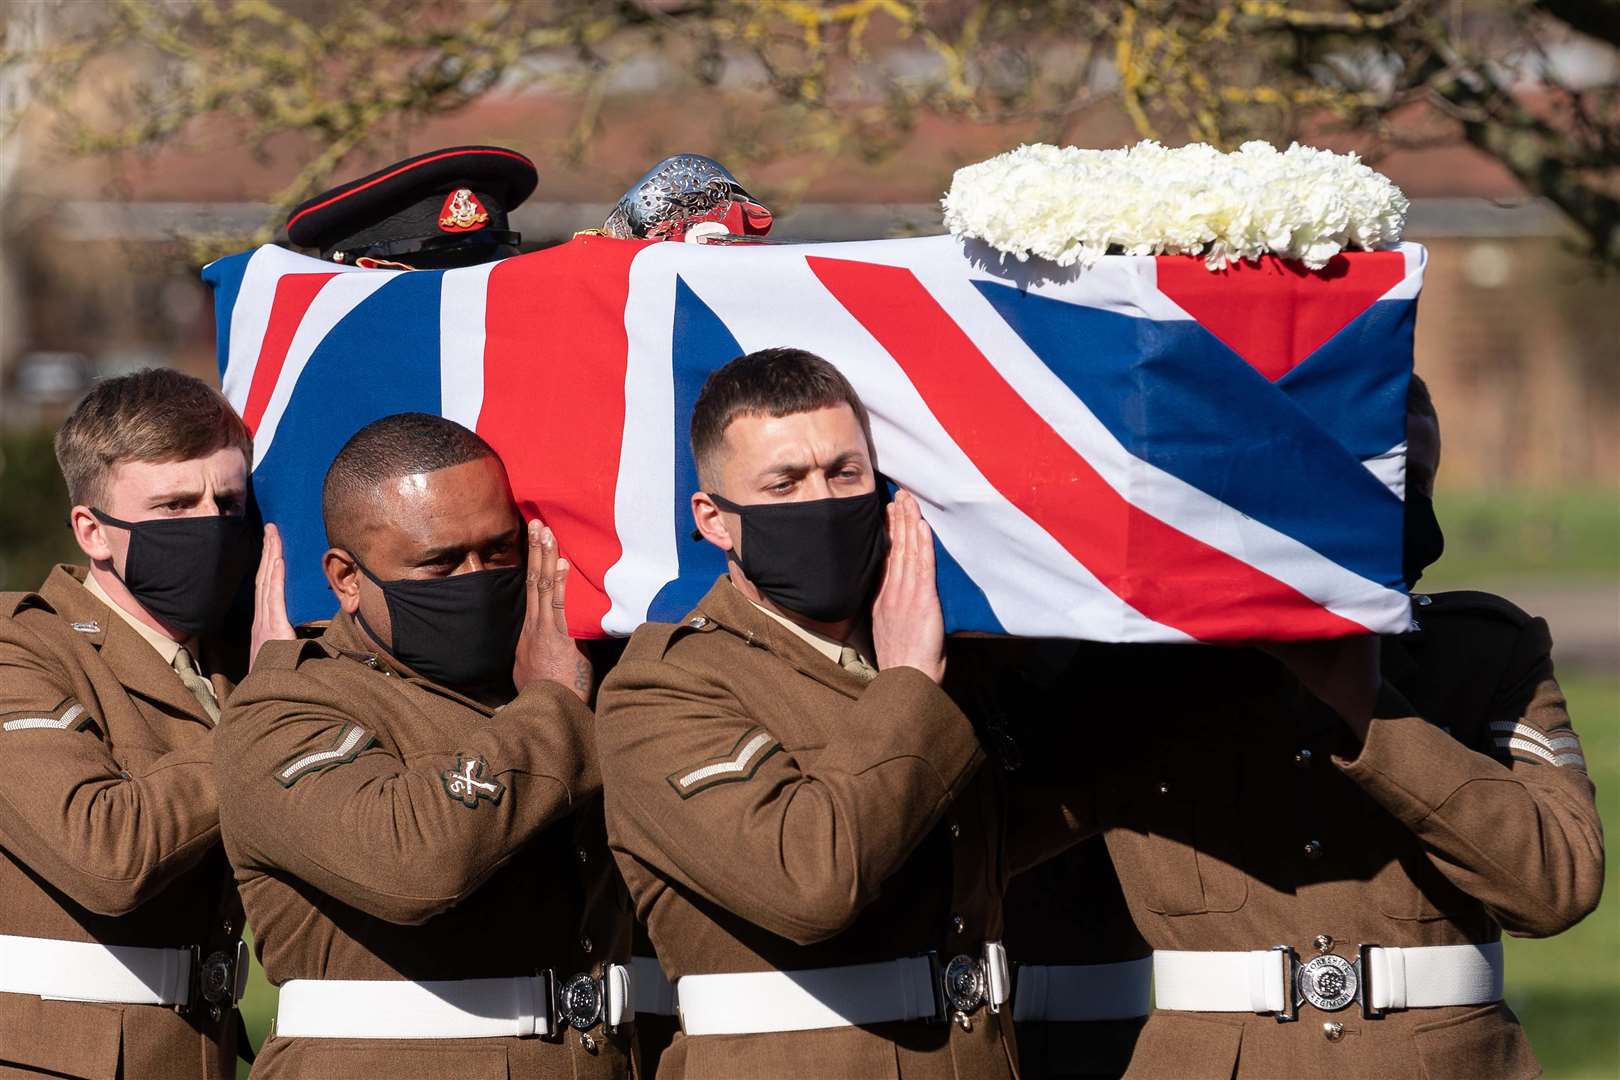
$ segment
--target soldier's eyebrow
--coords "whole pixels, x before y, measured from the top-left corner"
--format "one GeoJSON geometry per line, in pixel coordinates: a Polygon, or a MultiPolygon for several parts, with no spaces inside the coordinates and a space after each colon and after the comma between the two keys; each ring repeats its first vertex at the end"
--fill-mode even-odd
{"type": "Polygon", "coordinates": [[[202,499],[203,493],[199,490],[177,489],[148,496],[148,507],[157,507],[173,502],[182,502],[194,504],[202,499]]]}
{"type": "Polygon", "coordinates": [[[776,477],[795,479],[800,478],[808,474],[812,468],[810,464],[800,461],[790,461],[774,463],[760,470],[756,475],[757,480],[766,481],[776,477]]]}

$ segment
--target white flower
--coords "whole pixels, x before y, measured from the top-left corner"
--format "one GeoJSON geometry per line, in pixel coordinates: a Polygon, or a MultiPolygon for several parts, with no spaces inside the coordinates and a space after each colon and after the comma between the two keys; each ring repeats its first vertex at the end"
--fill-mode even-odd
{"type": "Polygon", "coordinates": [[[1230,154],[1201,143],[1170,149],[1150,140],[1125,148],[1098,151],[1033,143],[957,171],[943,202],[945,224],[953,236],[974,238],[1022,261],[1034,256],[1065,266],[1091,266],[1105,253],[1203,255],[1210,270],[1270,253],[1319,270],[1342,249],[1379,249],[1399,243],[1410,202],[1392,182],[1351,155],[1292,144],[1286,151],[1252,140],[1230,154]]]}

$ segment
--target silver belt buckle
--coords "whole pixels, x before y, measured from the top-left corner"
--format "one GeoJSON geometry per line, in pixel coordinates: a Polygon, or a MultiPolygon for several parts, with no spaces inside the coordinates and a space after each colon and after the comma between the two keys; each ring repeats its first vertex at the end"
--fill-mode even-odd
{"type": "Polygon", "coordinates": [[[1297,986],[1297,976],[1299,968],[1298,955],[1292,947],[1287,945],[1274,945],[1270,951],[1282,953],[1283,975],[1283,989],[1284,1009],[1272,1015],[1278,1023],[1288,1023],[1297,1021],[1299,1000],[1297,986]]]}
{"type": "Polygon", "coordinates": [[[1322,1012],[1335,1012],[1341,1010],[1358,1000],[1361,984],[1359,965],[1332,953],[1326,953],[1312,958],[1297,968],[1295,979],[1295,1005],[1301,1000],[1307,1001],[1322,1012]]]}
{"type": "Polygon", "coordinates": [[[586,973],[578,973],[562,983],[557,994],[559,1016],[562,1022],[579,1031],[584,1032],[597,1025],[602,1019],[605,995],[601,981],[586,973]]]}
{"type": "Polygon", "coordinates": [[[1357,1002],[1364,1019],[1382,1019],[1385,1012],[1372,1007],[1370,950],[1380,947],[1372,943],[1363,943],[1358,948],[1356,961],[1352,961],[1331,952],[1323,952],[1300,965],[1296,962],[1290,981],[1292,985],[1291,1004],[1297,1019],[1297,1007],[1302,1002],[1307,1002],[1323,1012],[1338,1012],[1357,1002]]]}
{"type": "Polygon", "coordinates": [[[191,982],[189,1002],[178,1010],[184,1012],[194,1006],[206,1005],[211,1019],[219,1021],[227,1009],[234,1008],[241,999],[245,990],[248,971],[248,955],[246,942],[238,939],[233,953],[223,949],[215,950],[203,959],[200,946],[191,946],[191,982]]]}

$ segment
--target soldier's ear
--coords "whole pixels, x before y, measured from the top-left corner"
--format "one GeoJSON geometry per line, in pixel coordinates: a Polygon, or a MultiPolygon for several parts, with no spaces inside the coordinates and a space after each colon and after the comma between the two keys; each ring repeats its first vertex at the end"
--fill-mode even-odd
{"type": "Polygon", "coordinates": [[[331,548],[324,554],[322,563],[325,576],[343,611],[353,616],[360,605],[359,581],[361,574],[357,560],[348,552],[340,548],[331,548]]]}
{"type": "Polygon", "coordinates": [[[725,552],[730,552],[735,545],[731,535],[727,530],[722,511],[707,493],[699,491],[693,494],[691,501],[691,507],[695,528],[693,538],[705,540],[725,552]]]}
{"type": "Polygon", "coordinates": [[[87,506],[79,505],[73,507],[69,515],[68,522],[78,546],[93,563],[111,560],[115,555],[106,532],[106,528],[87,506]]]}

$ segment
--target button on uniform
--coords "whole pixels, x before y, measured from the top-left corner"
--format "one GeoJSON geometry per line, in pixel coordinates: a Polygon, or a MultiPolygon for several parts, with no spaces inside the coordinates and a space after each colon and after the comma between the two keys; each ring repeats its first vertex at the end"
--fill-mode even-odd
{"type": "Polygon", "coordinates": [[[1293,760],[1295,766],[1302,769],[1310,766],[1313,756],[1311,751],[1307,748],[1300,748],[1294,753],[1293,760]]]}
{"type": "Polygon", "coordinates": [[[1323,853],[1323,844],[1318,840],[1313,839],[1307,842],[1303,848],[1303,853],[1306,858],[1312,860],[1320,858],[1323,853]]]}

